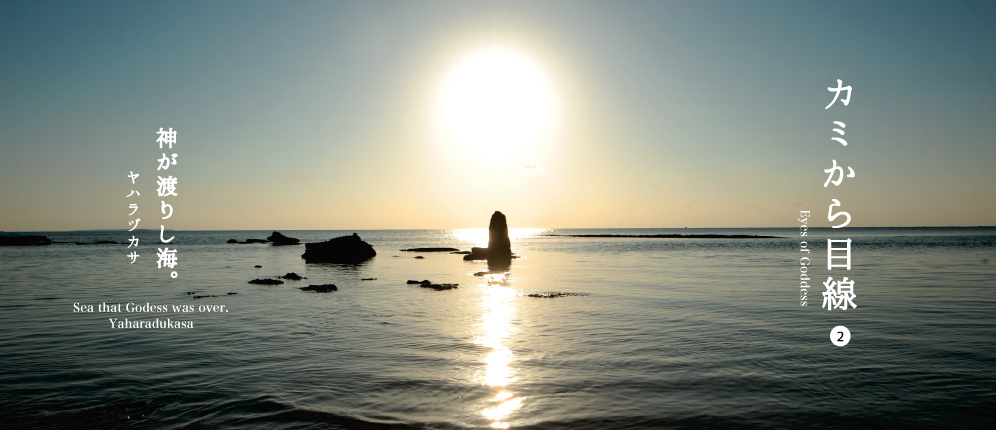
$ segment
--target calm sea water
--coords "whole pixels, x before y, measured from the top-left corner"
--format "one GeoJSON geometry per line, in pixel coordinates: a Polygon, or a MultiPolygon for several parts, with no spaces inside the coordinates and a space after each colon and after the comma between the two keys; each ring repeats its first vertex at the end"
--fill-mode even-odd
{"type": "MultiPolygon", "coordinates": [[[[266,238],[271,231],[177,231],[177,279],[155,265],[158,232],[141,232],[136,264],[130,264],[125,245],[2,247],[0,253],[0,421],[5,428],[381,428],[454,429],[477,428],[600,429],[716,427],[721,428],[994,428],[996,422],[996,228],[848,228],[846,232],[811,229],[813,283],[807,308],[799,304],[799,238],[797,229],[736,229],[513,231],[513,251],[520,255],[506,275],[473,276],[488,267],[449,254],[400,252],[406,247],[448,246],[466,249],[486,242],[486,231],[358,231],[379,255],[361,266],[305,264],[302,246],[232,245],[226,239],[266,238]],[[224,313],[74,312],[73,304],[225,305],[224,313]],[[782,236],[778,239],[664,239],[544,237],[536,233],[583,234],[752,234],[782,236]],[[820,309],[826,276],[853,278],[858,309],[820,309]],[[852,238],[852,270],[826,270],[826,236],[852,238]],[[107,318],[192,320],[192,329],[114,329],[107,318]],[[272,287],[246,283],[255,278],[276,277],[289,271],[309,278],[272,287]],[[848,327],[853,338],[844,348],[830,344],[830,330],[839,324],[848,327]],[[460,284],[459,288],[442,292],[405,284],[410,279],[460,284]],[[297,286],[335,283],[340,291],[323,294],[301,292],[297,286]],[[571,292],[582,296],[533,298],[528,293],[571,292]]],[[[126,240],[132,234],[122,231],[44,232],[56,241],[126,240]]],[[[353,231],[283,231],[304,241],[321,241],[353,231]]]]}

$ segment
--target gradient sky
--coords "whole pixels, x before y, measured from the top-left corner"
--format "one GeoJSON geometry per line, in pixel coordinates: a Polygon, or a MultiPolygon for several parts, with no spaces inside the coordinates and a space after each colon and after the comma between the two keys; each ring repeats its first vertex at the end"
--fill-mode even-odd
{"type": "Polygon", "coordinates": [[[485,227],[493,210],[505,212],[512,227],[692,227],[793,226],[799,210],[813,210],[813,226],[827,226],[826,211],[831,198],[839,198],[857,226],[996,225],[996,5],[990,2],[576,2],[234,2],[0,2],[0,231],[129,228],[128,203],[139,202],[143,229],[159,226],[159,199],[155,191],[158,127],[178,129],[178,165],[168,171],[180,179],[168,229],[336,229],[485,227]],[[561,110],[551,135],[517,154],[502,154],[502,147],[464,150],[442,143],[432,121],[433,105],[444,77],[462,57],[489,46],[506,47],[531,60],[548,78],[561,110]],[[839,187],[823,188],[832,158],[858,173],[839,187]],[[825,108],[838,78],[854,88],[850,105],[825,108]],[[834,120],[846,122],[847,148],[831,141],[834,120]],[[128,199],[130,170],[137,172],[141,199],[128,199]]]}

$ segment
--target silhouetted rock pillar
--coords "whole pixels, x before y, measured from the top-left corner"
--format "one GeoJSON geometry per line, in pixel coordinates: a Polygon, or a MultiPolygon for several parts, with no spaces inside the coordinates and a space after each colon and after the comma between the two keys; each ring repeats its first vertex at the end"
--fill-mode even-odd
{"type": "Polygon", "coordinates": [[[490,271],[494,272],[505,271],[509,269],[512,256],[506,216],[497,210],[492,216],[489,225],[489,239],[487,248],[473,247],[470,254],[464,256],[464,260],[472,261],[487,260],[490,271]]]}
{"type": "Polygon", "coordinates": [[[494,266],[495,268],[508,267],[511,260],[510,240],[506,217],[499,211],[495,211],[491,218],[489,226],[489,238],[487,255],[487,259],[490,267],[494,266]]]}

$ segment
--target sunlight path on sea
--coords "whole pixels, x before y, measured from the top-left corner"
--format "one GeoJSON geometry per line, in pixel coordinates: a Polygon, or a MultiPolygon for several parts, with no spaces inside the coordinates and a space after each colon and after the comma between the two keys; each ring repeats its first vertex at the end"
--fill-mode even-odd
{"type": "Polygon", "coordinates": [[[481,383],[492,389],[495,394],[491,401],[491,405],[482,411],[483,416],[491,421],[491,428],[506,428],[510,426],[508,419],[511,414],[520,407],[524,398],[515,396],[508,386],[516,380],[511,364],[514,358],[512,351],[505,343],[514,330],[511,323],[515,310],[514,301],[516,297],[515,289],[509,288],[507,274],[486,274],[482,283],[481,307],[483,311],[482,319],[478,326],[478,334],[474,339],[474,343],[490,349],[484,359],[486,367],[481,383]]]}

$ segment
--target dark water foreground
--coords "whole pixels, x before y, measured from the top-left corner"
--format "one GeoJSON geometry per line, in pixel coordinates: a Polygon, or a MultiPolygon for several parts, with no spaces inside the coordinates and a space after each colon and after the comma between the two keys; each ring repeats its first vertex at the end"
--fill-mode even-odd
{"type": "MultiPolygon", "coordinates": [[[[795,229],[685,230],[574,230],[513,233],[513,249],[519,256],[508,274],[473,276],[487,265],[462,261],[460,254],[399,252],[416,247],[480,247],[482,231],[359,231],[379,255],[361,266],[303,263],[303,247],[226,244],[228,238],[266,237],[267,232],[178,232],[178,279],[155,267],[157,232],[144,234],[136,264],[130,265],[125,245],[2,247],[0,253],[0,420],[4,428],[536,428],[541,429],[690,428],[992,428],[996,416],[996,228],[967,229],[851,229],[853,268],[845,273],[825,270],[825,248],[815,247],[811,277],[848,276],[855,280],[857,310],[821,310],[820,289],[810,291],[809,307],[799,307],[799,252],[795,229]],[[224,305],[229,312],[73,313],[75,304],[224,305]],[[780,236],[772,240],[545,237],[536,234],[652,235],[695,234],[780,236]],[[192,320],[192,329],[112,329],[107,318],[192,320]],[[293,271],[309,279],[275,286],[250,285],[250,279],[279,276],[293,271]],[[853,337],[845,348],[830,344],[830,328],[847,325],[853,337]],[[441,292],[404,283],[408,278],[460,285],[441,292]],[[340,290],[322,294],[301,292],[300,285],[335,283],[340,290]],[[529,294],[559,292],[582,294],[536,299],[529,294]]],[[[60,242],[126,241],[130,234],[119,232],[42,233],[60,242]]],[[[308,242],[350,232],[283,232],[308,242]]]]}

